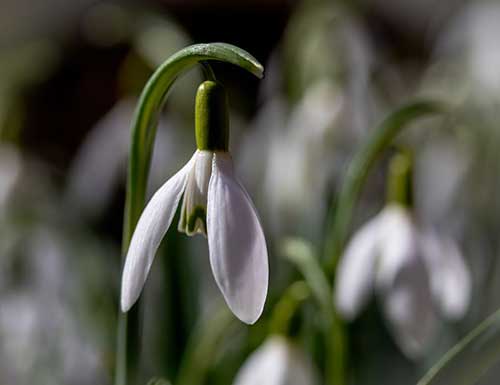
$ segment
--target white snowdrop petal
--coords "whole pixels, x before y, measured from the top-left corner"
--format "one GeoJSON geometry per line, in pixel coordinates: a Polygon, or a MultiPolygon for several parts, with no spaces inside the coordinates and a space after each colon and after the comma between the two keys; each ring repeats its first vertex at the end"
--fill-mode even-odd
{"type": "Polygon", "coordinates": [[[206,236],[205,219],[206,215],[207,197],[208,188],[212,167],[212,162],[214,154],[212,151],[206,151],[198,150],[194,164],[188,174],[181,210],[181,216],[179,221],[178,230],[185,233],[190,236],[200,233],[206,236]]]}
{"type": "Polygon", "coordinates": [[[187,164],[163,185],[153,196],[144,210],[138,222],[131,240],[127,254],[122,278],[121,301],[121,306],[123,312],[128,311],[138,298],[145,282],[157,250],[161,242],[171,223],[185,187],[187,175],[193,164],[196,153],[187,164]]]}
{"type": "Polygon", "coordinates": [[[378,263],[376,277],[376,284],[378,289],[384,290],[388,287],[391,287],[400,269],[412,258],[417,254],[419,232],[412,219],[411,215],[406,208],[392,203],[381,212],[380,227],[380,248],[379,252],[380,256],[378,263]]]}
{"type": "Polygon", "coordinates": [[[468,309],[471,293],[471,282],[470,273],[463,257],[454,241],[450,238],[446,238],[439,239],[434,233],[428,232],[422,238],[422,243],[426,249],[425,258],[431,278],[431,285],[434,298],[444,315],[451,319],[458,319],[462,317],[468,309]]]}
{"type": "Polygon", "coordinates": [[[384,295],[384,307],[385,315],[390,325],[390,329],[398,345],[408,358],[414,359],[423,356],[434,336],[438,322],[433,306],[429,281],[426,268],[422,259],[416,256],[407,260],[404,266],[400,268],[393,280],[391,287],[388,287],[384,295]]]}
{"type": "Polygon", "coordinates": [[[400,348],[407,357],[413,359],[420,357],[426,351],[435,332],[438,323],[432,300],[430,281],[427,268],[423,256],[423,249],[420,243],[420,233],[413,220],[409,211],[403,207],[393,204],[384,209],[382,216],[380,254],[376,278],[376,284],[378,292],[383,300],[385,316],[390,326],[390,330],[400,348]]]}
{"type": "Polygon", "coordinates": [[[211,267],[216,281],[228,305],[235,315],[245,323],[252,324],[260,317],[264,306],[268,287],[268,256],[265,238],[255,209],[247,193],[234,176],[232,162],[230,155],[226,153],[215,153],[212,172],[208,190],[207,217],[208,242],[211,267]]]}
{"type": "Polygon", "coordinates": [[[339,312],[347,319],[353,319],[359,312],[362,307],[366,302],[371,292],[373,285],[375,270],[375,265],[377,254],[377,244],[379,240],[380,217],[378,215],[362,227],[354,236],[348,245],[341,259],[336,273],[335,300],[335,304],[339,312]]]}

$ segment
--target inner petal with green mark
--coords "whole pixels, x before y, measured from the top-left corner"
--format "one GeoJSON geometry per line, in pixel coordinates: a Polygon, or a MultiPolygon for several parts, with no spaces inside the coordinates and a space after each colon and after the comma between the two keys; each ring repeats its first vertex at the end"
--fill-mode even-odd
{"type": "Polygon", "coordinates": [[[189,173],[186,187],[184,193],[178,230],[185,233],[190,236],[200,233],[207,236],[206,225],[207,198],[208,190],[208,185],[210,180],[212,169],[213,152],[198,150],[195,162],[193,167],[189,173]]]}

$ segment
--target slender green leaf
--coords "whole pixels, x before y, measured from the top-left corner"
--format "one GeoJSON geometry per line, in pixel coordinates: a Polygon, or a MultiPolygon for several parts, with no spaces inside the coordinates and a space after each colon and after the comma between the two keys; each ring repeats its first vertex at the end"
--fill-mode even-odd
{"type": "Polygon", "coordinates": [[[344,385],[346,382],[346,360],[347,356],[346,352],[345,329],[343,324],[337,315],[333,306],[332,289],[328,282],[327,277],[322,269],[311,245],[303,240],[295,238],[290,238],[283,241],[282,251],[283,255],[296,265],[297,268],[301,273],[320,306],[325,318],[325,326],[324,331],[326,350],[326,383],[330,385],[344,385]]]}
{"type": "Polygon", "coordinates": [[[474,329],[464,338],[446,353],[440,361],[428,371],[428,373],[419,381],[417,385],[470,385],[475,384],[478,380],[491,366],[500,361],[500,309],[474,329]]]}
{"type": "Polygon", "coordinates": [[[333,310],[331,297],[332,291],[327,279],[316,257],[312,246],[306,241],[296,238],[289,238],[284,240],[282,247],[282,252],[284,256],[296,266],[303,276],[311,291],[327,316],[330,317],[333,310]]]}

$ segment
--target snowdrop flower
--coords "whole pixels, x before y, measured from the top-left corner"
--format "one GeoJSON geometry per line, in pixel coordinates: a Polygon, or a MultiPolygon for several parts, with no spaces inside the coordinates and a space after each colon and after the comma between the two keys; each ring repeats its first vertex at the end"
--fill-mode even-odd
{"type": "Polygon", "coordinates": [[[199,88],[196,99],[196,140],[198,148],[187,164],[164,184],[153,196],[141,215],[131,241],[127,255],[122,278],[121,307],[123,311],[129,310],[139,296],[160,243],[171,223],[182,195],[183,199],[178,230],[189,235],[204,234],[208,239],[210,262],[215,279],[228,305],[235,315],[245,323],[253,324],[261,315],[267,293],[268,281],[268,260],[266,243],[256,210],[248,194],[234,175],[232,158],[228,150],[228,139],[229,135],[225,93],[218,83],[206,80],[199,88]]]}
{"type": "Polygon", "coordinates": [[[319,383],[316,371],[311,361],[299,348],[282,336],[272,336],[248,358],[237,374],[233,385],[314,385],[319,383]]]}
{"type": "Polygon", "coordinates": [[[469,272],[463,258],[454,242],[450,239],[439,237],[429,230],[422,231],[415,223],[410,210],[401,203],[389,203],[384,210],[360,229],[348,245],[338,267],[335,291],[335,301],[337,309],[346,319],[351,320],[357,316],[374,288],[379,294],[391,331],[402,351],[410,358],[419,358],[428,346],[438,325],[438,311],[444,317],[454,320],[461,318],[465,313],[469,304],[471,287],[469,272]]]}

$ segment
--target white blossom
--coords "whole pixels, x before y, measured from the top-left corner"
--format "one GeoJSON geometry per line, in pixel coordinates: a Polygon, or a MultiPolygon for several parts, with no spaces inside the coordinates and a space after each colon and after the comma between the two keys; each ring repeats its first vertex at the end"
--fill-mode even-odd
{"type": "Polygon", "coordinates": [[[151,199],[141,215],[131,241],[127,255],[122,280],[121,307],[123,311],[128,311],[138,298],[145,282],[157,250],[172,221],[182,195],[184,195],[178,229],[188,235],[201,234],[207,236],[208,240],[210,262],[215,279],[228,305],[235,315],[245,323],[252,324],[261,316],[267,293],[268,283],[268,260],[266,243],[256,210],[248,194],[234,175],[232,158],[228,152],[197,150],[189,162],[160,188],[151,199]]]}
{"type": "Polygon", "coordinates": [[[335,292],[335,303],[339,311],[345,318],[350,320],[356,317],[366,303],[373,289],[379,294],[390,329],[402,351],[409,357],[415,358],[421,355],[429,345],[438,324],[438,313],[449,319],[459,319],[466,313],[470,298],[471,285],[469,272],[464,260],[457,247],[451,239],[439,237],[430,231],[421,231],[416,225],[409,211],[401,205],[391,204],[361,228],[348,245],[338,267],[335,292]]]}

